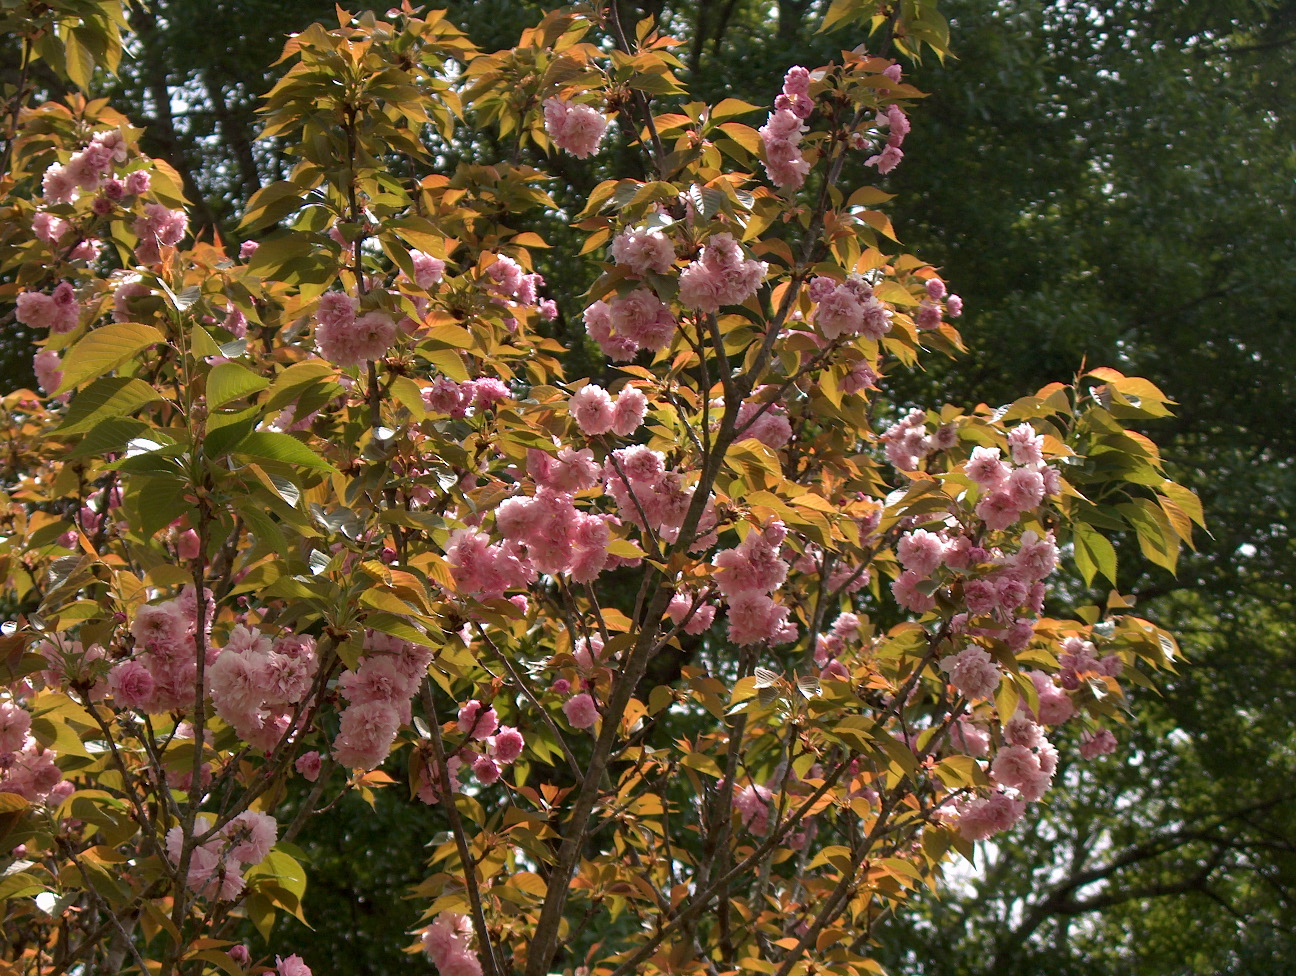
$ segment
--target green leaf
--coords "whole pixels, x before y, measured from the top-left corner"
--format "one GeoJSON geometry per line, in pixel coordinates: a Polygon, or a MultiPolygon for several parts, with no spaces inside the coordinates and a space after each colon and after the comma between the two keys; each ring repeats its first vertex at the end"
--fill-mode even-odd
{"type": "Polygon", "coordinates": [[[1096,575],[1101,574],[1116,587],[1116,554],[1111,542],[1104,536],[1091,526],[1083,522],[1077,522],[1073,527],[1074,550],[1076,563],[1087,585],[1091,585],[1096,575]]]}
{"type": "Polygon", "coordinates": [[[151,345],[164,342],[165,338],[158,330],[150,326],[133,323],[112,323],[93,330],[71,348],[62,363],[63,379],[55,393],[60,394],[74,388],[88,379],[105,375],[151,345]]]}
{"type": "Polygon", "coordinates": [[[858,17],[866,8],[865,0],[833,0],[817,33],[823,33],[829,31],[843,22],[858,17]]]}
{"type": "Polygon", "coordinates": [[[266,461],[279,462],[291,466],[324,472],[335,473],[336,469],[301,441],[287,434],[261,431],[253,431],[239,443],[237,454],[259,462],[266,461]]]}
{"type": "Polygon", "coordinates": [[[209,418],[207,434],[203,442],[203,451],[206,457],[212,458],[224,457],[239,446],[254,429],[260,417],[259,407],[253,406],[240,411],[213,415],[209,418]]]}
{"type": "Polygon", "coordinates": [[[63,38],[67,77],[84,93],[89,93],[95,65],[94,55],[81,41],[76,30],[69,30],[63,38]]]}
{"type": "Polygon", "coordinates": [[[108,417],[95,425],[75,448],[68,454],[68,458],[91,457],[100,457],[110,453],[122,451],[130,441],[146,434],[158,434],[149,425],[137,419],[125,417],[108,417]]]}
{"type": "Polygon", "coordinates": [[[1136,532],[1136,536],[1143,554],[1149,561],[1174,573],[1176,569],[1180,545],[1180,537],[1167,517],[1155,503],[1147,499],[1140,498],[1118,506],[1136,532]]]}
{"type": "Polygon", "coordinates": [[[190,334],[190,354],[196,359],[204,359],[211,356],[221,355],[221,348],[202,324],[195,323],[190,334]]]}
{"type": "Polygon", "coordinates": [[[206,392],[208,408],[213,410],[233,400],[244,398],[269,386],[268,380],[237,363],[226,362],[216,365],[207,377],[206,392]]]}
{"type": "Polygon", "coordinates": [[[130,415],[146,404],[162,399],[161,395],[153,387],[139,379],[126,377],[103,377],[76,395],[62,424],[55,430],[55,434],[72,434],[88,430],[107,417],[121,417],[130,415]]]}
{"type": "Polygon", "coordinates": [[[193,510],[193,503],[185,497],[189,487],[180,477],[148,477],[136,480],[132,486],[135,505],[138,511],[138,518],[141,534],[147,538],[151,538],[176,519],[193,510]]]}
{"type": "Polygon", "coordinates": [[[337,378],[338,369],[321,360],[308,360],[289,367],[276,377],[270,389],[270,397],[266,406],[267,410],[281,409],[295,402],[308,390],[326,386],[337,378]]]}
{"type": "Polygon", "coordinates": [[[308,191],[299,184],[289,181],[277,181],[257,191],[249,201],[239,227],[239,231],[253,231],[276,223],[283,218],[297,211],[302,205],[307,195],[308,191]]]}

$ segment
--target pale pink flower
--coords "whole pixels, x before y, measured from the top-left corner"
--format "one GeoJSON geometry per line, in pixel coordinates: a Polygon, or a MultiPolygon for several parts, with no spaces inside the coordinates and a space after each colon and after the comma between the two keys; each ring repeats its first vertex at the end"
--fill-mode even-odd
{"type": "Polygon", "coordinates": [[[574,103],[558,98],[549,98],[543,104],[546,132],[555,145],[579,158],[586,158],[596,151],[607,126],[607,121],[604,116],[591,106],[581,103],[574,103]]]}
{"type": "Polygon", "coordinates": [[[1118,744],[1114,734],[1109,730],[1103,729],[1096,732],[1082,734],[1079,749],[1081,757],[1086,760],[1091,760],[1101,756],[1114,753],[1118,744]]]}
{"type": "Polygon", "coordinates": [[[501,726],[497,732],[488,740],[488,750],[490,755],[501,763],[508,764],[513,762],[520,756],[525,744],[524,738],[518,729],[508,726],[501,726]]]}
{"type": "Polygon", "coordinates": [[[600,386],[593,384],[587,384],[574,394],[569,401],[569,412],[585,436],[598,436],[612,431],[615,423],[615,414],[612,401],[608,393],[600,386]]]}
{"type": "Polygon", "coordinates": [[[1014,495],[1005,490],[1000,489],[991,492],[974,506],[976,515],[983,520],[989,529],[997,531],[1009,528],[1019,520],[1022,511],[1014,495]]]}
{"type": "Polygon", "coordinates": [[[42,178],[42,192],[47,203],[58,204],[72,203],[78,195],[76,174],[63,165],[58,163],[49,165],[42,178]]]}
{"type": "Polygon", "coordinates": [[[298,955],[294,954],[284,959],[276,955],[276,969],[279,976],[312,976],[312,971],[298,955]]]}
{"type": "Polygon", "coordinates": [[[912,570],[905,570],[891,585],[892,595],[901,606],[916,613],[925,613],[933,609],[936,604],[934,593],[924,592],[924,585],[931,581],[912,570]]]}
{"type": "Polygon", "coordinates": [[[67,234],[70,227],[68,222],[51,214],[42,211],[35,214],[32,221],[32,233],[39,239],[47,243],[56,243],[67,234]]]}
{"type": "MultiPolygon", "coordinates": [[[[130,195],[139,196],[147,192],[151,183],[151,176],[146,170],[137,170],[127,174],[125,182],[125,193],[130,195]]],[[[249,242],[255,249],[255,242],[249,242]]],[[[246,259],[247,255],[241,255],[246,259]]]]}
{"type": "Polygon", "coordinates": [[[632,387],[624,387],[619,394],[614,405],[612,430],[621,437],[630,437],[644,422],[647,409],[647,398],[641,391],[632,387]]]}
{"type": "Polygon", "coordinates": [[[626,294],[614,298],[609,305],[611,325],[616,334],[634,342],[638,347],[656,351],[669,345],[677,329],[677,322],[670,310],[653,292],[646,288],[637,288],[626,294]]]}
{"type": "Polygon", "coordinates": [[[400,725],[400,717],[397,707],[387,702],[376,701],[360,704],[350,705],[341,712],[340,733],[334,744],[334,757],[343,767],[371,769],[380,764],[390,751],[400,725]]]}
{"type": "Polygon", "coordinates": [[[881,153],[870,157],[864,161],[866,166],[876,166],[880,174],[887,174],[898,166],[904,155],[903,151],[896,146],[888,144],[881,153]]]}
{"type": "Polygon", "coordinates": [[[592,697],[587,692],[572,697],[563,704],[562,709],[570,724],[576,728],[588,728],[594,725],[598,717],[597,707],[592,697]]]}
{"type": "Polygon", "coordinates": [[[941,663],[941,669],[949,675],[950,682],[959,693],[970,700],[991,698],[999,686],[1000,676],[997,666],[986,650],[976,645],[969,645],[957,654],[945,658],[941,663]]]}
{"type": "Polygon", "coordinates": [[[294,762],[294,767],[308,782],[315,782],[318,778],[322,769],[322,760],[318,751],[312,750],[301,754],[294,762]]]}
{"type": "Polygon", "coordinates": [[[127,660],[118,664],[109,672],[108,679],[109,691],[118,707],[145,710],[150,703],[155,687],[155,681],[151,672],[144,664],[137,660],[127,660]]]}
{"type": "Polygon", "coordinates": [[[676,256],[672,243],[661,230],[629,228],[616,236],[611,244],[611,254],[614,261],[640,275],[651,273],[666,274],[673,268],[676,256]]]}
{"type": "Polygon", "coordinates": [[[926,530],[920,529],[906,533],[901,539],[897,547],[897,558],[903,567],[925,577],[930,576],[940,566],[945,553],[945,542],[936,534],[926,530]]]}
{"type": "Polygon", "coordinates": [[[484,785],[488,786],[494,783],[500,778],[501,772],[499,764],[492,758],[486,755],[480,755],[473,761],[472,768],[474,776],[484,785]]]}
{"type": "Polygon", "coordinates": [[[22,750],[31,724],[31,715],[19,705],[9,702],[0,702],[0,753],[15,753],[22,750]]]}
{"type": "Polygon", "coordinates": [[[48,395],[53,393],[62,383],[61,359],[57,351],[47,348],[43,348],[36,353],[33,359],[33,369],[42,390],[48,395]]]}
{"type": "Polygon", "coordinates": [[[231,857],[245,864],[251,865],[259,863],[266,857],[277,838],[277,823],[274,817],[257,811],[247,810],[231,819],[221,831],[226,837],[235,842],[228,853],[231,857]]]}
{"type": "Polygon", "coordinates": [[[485,706],[480,701],[473,699],[464,704],[458,711],[457,726],[460,732],[468,735],[471,740],[481,741],[487,739],[495,733],[498,727],[498,717],[493,707],[485,706]]]}
{"type": "Polygon", "coordinates": [[[427,290],[442,279],[446,262],[418,250],[410,251],[410,258],[414,268],[413,283],[420,289],[427,290]]]}
{"type": "Polygon", "coordinates": [[[747,828],[754,834],[761,835],[767,831],[771,812],[772,793],[769,789],[756,785],[750,785],[734,794],[733,805],[743,826],[747,828]]]}
{"type": "Polygon", "coordinates": [[[1010,474],[1010,468],[1000,460],[1000,449],[993,447],[975,447],[968,461],[963,465],[963,469],[969,478],[984,489],[992,490],[1001,486],[1010,474]]]}

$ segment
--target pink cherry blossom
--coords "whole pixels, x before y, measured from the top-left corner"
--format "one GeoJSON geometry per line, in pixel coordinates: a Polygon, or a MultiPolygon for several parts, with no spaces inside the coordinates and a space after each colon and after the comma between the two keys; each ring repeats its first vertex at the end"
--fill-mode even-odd
{"type": "Polygon", "coordinates": [[[598,717],[598,709],[591,695],[584,693],[574,696],[566,701],[561,708],[572,726],[576,728],[588,728],[594,725],[598,717]]]}
{"type": "Polygon", "coordinates": [[[1000,676],[997,666],[986,650],[976,645],[969,645],[960,652],[941,661],[941,669],[949,675],[950,682],[960,694],[971,700],[991,698],[999,686],[1000,676]]]}
{"type": "Polygon", "coordinates": [[[604,116],[591,106],[581,103],[574,103],[558,98],[549,98],[543,104],[546,132],[558,147],[580,158],[587,158],[596,151],[607,126],[607,121],[604,116]]]}
{"type": "Polygon", "coordinates": [[[651,273],[666,274],[673,268],[677,256],[669,238],[659,230],[628,228],[614,238],[610,248],[613,261],[640,275],[651,273]]]}

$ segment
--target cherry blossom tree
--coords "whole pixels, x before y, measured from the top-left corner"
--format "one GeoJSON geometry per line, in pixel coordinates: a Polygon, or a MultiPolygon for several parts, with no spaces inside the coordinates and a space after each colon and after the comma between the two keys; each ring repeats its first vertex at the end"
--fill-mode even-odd
{"type": "MultiPolygon", "coordinates": [[[[1102,532],[1129,528],[1169,563],[1201,517],[1195,496],[1164,478],[1155,446],[1132,426],[1168,413],[1154,384],[1100,367],[1001,407],[902,406],[887,399],[887,375],[960,350],[958,299],[936,269],[900,249],[879,187],[838,185],[852,153],[883,175],[901,164],[916,91],[896,58],[945,53],[946,31],[933,4],[837,0],[824,27],[854,23],[867,38],[827,66],[789,65],[781,90],[708,105],[686,100],[671,39],[650,22],[623,26],[614,3],[555,10],[505,52],[483,53],[441,15],[408,6],[307,28],[286,43],[282,78],[264,100],[265,131],[291,146],[292,173],[246,201],[239,243],[190,239],[179,179],[104,101],[10,99],[0,261],[14,320],[45,335],[35,364],[42,389],[5,395],[4,566],[13,617],[3,636],[0,748],[5,965],[15,971],[308,972],[309,948],[288,943],[275,919],[301,913],[306,874],[293,841],[344,794],[398,789],[427,809],[427,852],[427,861],[409,941],[442,976],[696,972],[869,973],[872,924],[1047,794],[1058,760],[1054,730],[1074,725],[1088,757],[1115,748],[1123,690],[1174,657],[1174,641],[1112,593],[1098,606],[1050,583],[1068,554],[1087,583],[1115,577],[1115,552],[1102,532]],[[597,167],[613,140],[642,155],[639,175],[609,172],[575,213],[558,208],[543,164],[569,156],[597,167]],[[535,266],[547,242],[524,222],[538,212],[574,225],[584,247],[545,266],[590,275],[582,308],[558,308],[535,266]],[[564,373],[576,342],[599,350],[597,375],[564,373]],[[483,130],[509,152],[486,161],[465,150],[483,130]],[[233,937],[247,921],[260,933],[256,950],[233,937]]],[[[42,58],[85,92],[120,51],[121,8],[67,1],[19,16],[25,60],[42,58]]]]}

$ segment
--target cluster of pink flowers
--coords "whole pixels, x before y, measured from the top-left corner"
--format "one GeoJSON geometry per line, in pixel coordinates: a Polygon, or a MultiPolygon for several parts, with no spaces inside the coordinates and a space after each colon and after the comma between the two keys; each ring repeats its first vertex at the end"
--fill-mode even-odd
{"type": "Polygon", "coordinates": [[[935,450],[946,449],[957,444],[957,430],[949,425],[943,426],[930,436],[926,429],[926,412],[920,409],[914,409],[898,422],[887,429],[882,435],[887,461],[903,472],[916,470],[922,459],[935,450]]]}
{"type": "Polygon", "coordinates": [[[502,772],[501,767],[512,764],[521,754],[526,742],[520,731],[513,727],[500,725],[494,709],[473,698],[463,705],[457,714],[457,729],[469,738],[456,757],[459,766],[468,765],[479,782],[488,786],[498,781],[502,772]]]}
{"type": "Polygon", "coordinates": [[[673,268],[676,258],[674,247],[668,237],[661,230],[628,228],[616,236],[612,242],[610,252],[614,262],[627,268],[635,274],[644,275],[651,273],[666,275],[673,268]]]}
{"type": "Polygon", "coordinates": [[[936,277],[926,281],[925,286],[926,297],[922,300],[914,316],[916,328],[920,331],[931,331],[939,328],[942,320],[942,310],[952,318],[958,318],[962,313],[962,299],[957,295],[947,294],[946,284],[936,277]]]}
{"type": "Polygon", "coordinates": [[[1117,747],[1117,741],[1111,730],[1103,729],[1092,733],[1087,732],[1082,734],[1079,749],[1082,759],[1089,760],[1114,753],[1117,747]]]}
{"type": "Polygon", "coordinates": [[[1056,470],[1047,466],[1042,455],[1043,439],[1028,424],[1022,424],[1009,431],[1008,438],[1011,462],[1000,460],[1000,448],[976,447],[963,467],[964,473],[979,487],[981,496],[975,508],[976,515],[992,530],[1006,529],[1017,523],[1023,514],[1038,507],[1046,496],[1054,496],[1060,491],[1060,478],[1056,470]]]}
{"type": "Polygon", "coordinates": [[[898,105],[891,104],[886,111],[878,114],[875,121],[877,126],[888,128],[888,136],[886,144],[881,152],[870,157],[865,162],[865,166],[875,166],[882,175],[888,173],[897,167],[903,158],[903,152],[900,147],[911,128],[908,118],[898,105]]]}
{"type": "Polygon", "coordinates": [[[139,241],[135,249],[136,260],[145,265],[155,264],[161,260],[161,247],[177,245],[187,231],[187,216],[183,209],[171,210],[159,203],[150,203],[145,208],[144,215],[137,218],[131,228],[139,241]]]}
{"type": "Polygon", "coordinates": [[[512,393],[504,383],[495,377],[483,377],[458,383],[444,376],[438,376],[431,385],[422,391],[422,399],[429,412],[446,414],[455,419],[466,417],[472,410],[493,410],[500,402],[513,399],[512,393]]]}
{"type": "Polygon", "coordinates": [[[55,806],[73,791],[72,783],[65,781],[55,762],[58,754],[44,747],[30,734],[31,714],[17,702],[0,702],[0,793],[15,793],[33,803],[47,802],[55,806]]]}
{"type": "Polygon", "coordinates": [[[619,362],[629,361],[641,349],[656,351],[668,346],[674,337],[678,323],[668,306],[646,287],[638,287],[607,302],[600,300],[593,303],[586,309],[583,316],[587,332],[599,345],[604,354],[619,362]]]}
{"type": "Polygon", "coordinates": [[[420,935],[423,949],[436,967],[440,976],[481,976],[482,970],[479,960],[470,947],[473,934],[471,922],[464,916],[443,911],[420,935]]]}
{"type": "Polygon", "coordinates": [[[559,98],[548,98],[543,104],[546,133],[556,146],[580,158],[587,158],[596,151],[608,124],[606,118],[592,106],[559,98]]]}
{"type": "MultiPolygon", "coordinates": [[[[248,810],[233,818],[206,840],[192,848],[188,868],[187,885],[202,896],[222,901],[232,901],[240,895],[244,886],[243,867],[257,864],[267,856],[277,837],[278,825],[274,818],[263,813],[248,810]]],[[[181,862],[185,838],[183,826],[176,825],[168,831],[165,838],[166,852],[174,865],[181,862]]],[[[208,833],[213,825],[209,816],[201,815],[194,820],[194,835],[201,836],[208,833]]]]}
{"type": "Polygon", "coordinates": [[[204,670],[207,689],[218,715],[233,728],[240,739],[263,751],[272,750],[290,727],[294,707],[308,696],[318,669],[318,660],[313,637],[286,634],[273,640],[254,628],[239,623],[233,629],[212,663],[204,670]]]}
{"type": "Polygon", "coordinates": [[[799,148],[802,137],[807,130],[804,120],[814,111],[814,101],[809,95],[810,76],[807,68],[794,65],[785,76],[782,93],[775,101],[775,111],[771,113],[766,124],[759,130],[764,146],[765,154],[764,165],[770,178],[777,186],[797,189],[801,187],[810,168],[809,162],[804,159],[799,148]]]}
{"type": "MultiPolygon", "coordinates": [[[[108,674],[108,692],[118,706],[154,714],[173,710],[182,711],[193,707],[197,669],[197,603],[193,586],[186,586],[178,598],[158,604],[139,606],[130,627],[135,643],[135,655],[115,665],[108,674]]],[[[206,643],[206,668],[214,663],[220,651],[209,639],[206,643]]],[[[206,594],[205,622],[209,631],[215,604],[209,590],[206,594]]]]}
{"type": "Polygon", "coordinates": [[[128,147],[120,131],[115,129],[95,133],[85,148],[73,154],[66,164],[52,163],[43,175],[42,190],[46,202],[50,204],[66,204],[74,202],[80,190],[95,192],[112,181],[110,176],[115,165],[124,164],[128,158],[128,147]]]}
{"type": "Polygon", "coordinates": [[[1027,802],[1037,802],[1048,789],[1057,766],[1058,754],[1045,735],[1042,728],[1027,715],[1020,712],[1003,725],[1003,743],[997,752],[991,765],[991,778],[997,787],[1015,790],[1027,802]]]}
{"type": "Polygon", "coordinates": [[[1000,792],[993,792],[989,796],[973,798],[960,803],[955,808],[956,821],[959,832],[965,839],[973,841],[984,840],[997,833],[1007,830],[1020,820],[1025,810],[1025,800],[1000,792]]]}
{"type": "Polygon", "coordinates": [[[797,628],[787,619],[791,608],[776,603],[772,596],[786,578],[788,566],[779,552],[787,533],[783,523],[775,519],[770,521],[763,529],[750,531],[737,547],[718,552],[714,561],[717,568],[716,583],[727,604],[728,636],[735,644],[744,645],[762,642],[783,643],[796,639],[797,628]]]}
{"type": "MultiPolygon", "coordinates": [[[[787,444],[793,433],[785,407],[775,403],[763,403],[753,398],[741,404],[735,423],[736,437],[741,438],[752,438],[776,450],[787,444]]],[[[770,386],[754,390],[754,397],[759,397],[763,390],[771,390],[770,386]]]]}
{"type": "Polygon", "coordinates": [[[1059,658],[1060,671],[1058,679],[1062,687],[1072,691],[1079,688],[1086,675],[1117,677],[1123,672],[1123,664],[1118,655],[1111,654],[1098,659],[1093,643],[1076,637],[1069,637],[1063,641],[1059,658]]]}
{"type": "Polygon", "coordinates": [[[874,296],[872,288],[861,276],[853,274],[844,282],[839,283],[830,278],[818,277],[811,280],[808,290],[811,300],[817,303],[813,321],[825,339],[832,340],[845,336],[863,335],[876,341],[891,330],[892,311],[874,296]]]}
{"type": "Polygon", "coordinates": [[[540,484],[534,496],[515,496],[502,502],[496,511],[496,526],[505,539],[536,572],[548,574],[568,573],[575,582],[592,582],[600,573],[617,563],[607,550],[610,539],[609,516],[581,512],[574,506],[572,493],[543,485],[547,478],[551,484],[576,485],[578,492],[595,486],[601,473],[590,452],[586,450],[559,456],[542,471],[538,466],[533,469],[542,475],[536,480],[540,484]]]}
{"type": "Polygon", "coordinates": [[[445,261],[419,250],[412,250],[409,255],[414,271],[413,279],[408,279],[402,274],[403,279],[411,281],[414,286],[423,290],[430,290],[435,283],[441,282],[446,265],[445,261]]]}
{"type": "Polygon", "coordinates": [[[667,617],[677,626],[682,625],[686,634],[698,635],[706,631],[713,625],[716,614],[716,606],[702,602],[700,597],[695,598],[685,593],[676,593],[669,602],[666,612],[667,617]]]}
{"type": "Polygon", "coordinates": [[[411,716],[410,701],[417,692],[434,654],[430,648],[374,631],[367,631],[365,641],[366,653],[356,670],[344,673],[338,681],[337,689],[348,703],[340,714],[340,732],[334,742],[333,757],[343,767],[373,769],[386,758],[402,723],[409,723],[411,716]]]}
{"type": "Polygon", "coordinates": [[[389,314],[377,309],[358,315],[360,304],[358,300],[341,292],[329,292],[321,297],[316,314],[317,324],[315,335],[316,344],[321,356],[339,366],[350,367],[381,358],[394,344],[397,331],[395,322],[389,314]]]}
{"type": "Polygon", "coordinates": [[[736,792],[733,798],[733,806],[742,825],[758,836],[767,832],[772,811],[772,791],[763,786],[751,784],[736,792]]]}
{"type": "MultiPolygon", "coordinates": [[[[686,487],[683,473],[667,469],[664,456],[642,445],[615,450],[604,467],[606,491],[616,501],[620,518],[644,529],[649,529],[662,539],[672,543],[677,538],[695,491],[694,487],[686,487]]],[[[714,530],[717,520],[713,500],[709,498],[697,528],[697,538],[691,549],[695,551],[707,548],[715,542],[714,530]]]]}
{"type": "Polygon", "coordinates": [[[820,679],[832,678],[843,680],[849,680],[849,672],[838,658],[846,649],[848,645],[860,636],[860,619],[852,612],[843,612],[836,619],[827,633],[817,634],[815,644],[814,657],[815,665],[821,669],[820,679]]]}
{"type": "Polygon", "coordinates": [[[742,248],[730,234],[723,233],[712,236],[701,251],[699,258],[687,266],[679,278],[679,300],[685,307],[706,312],[717,312],[722,305],[740,304],[756,293],[765,279],[768,269],[767,263],[745,257],[742,248]]]}
{"type": "Polygon", "coordinates": [[[456,530],[451,536],[445,553],[459,594],[487,600],[502,597],[507,590],[525,587],[540,574],[569,574],[576,582],[589,582],[621,561],[608,552],[612,517],[584,512],[575,507],[573,495],[597,485],[604,474],[601,465],[594,461],[591,451],[563,447],[554,455],[535,449],[528,451],[527,471],[537,487],[534,495],[517,495],[502,502],[495,512],[495,524],[504,541],[492,544],[486,534],[475,528],[456,530]]]}
{"type": "Polygon", "coordinates": [[[66,333],[75,329],[79,323],[80,307],[73,286],[65,281],[57,285],[52,294],[48,295],[38,292],[21,292],[17,298],[16,318],[20,322],[35,328],[46,328],[57,334],[66,333]]]}
{"type": "MultiPolygon", "coordinates": [[[[544,277],[537,273],[527,273],[517,261],[507,255],[487,253],[481,256],[490,261],[484,283],[485,290],[496,304],[507,306],[510,301],[522,306],[535,307],[546,321],[552,321],[557,315],[557,305],[551,300],[539,300],[539,289],[545,285],[544,277]]],[[[517,318],[509,315],[504,324],[512,331],[517,325],[517,318]]]]}
{"type": "Polygon", "coordinates": [[[612,433],[622,437],[629,437],[643,424],[646,415],[647,400],[644,394],[636,388],[628,386],[623,388],[614,402],[606,390],[595,384],[586,384],[569,399],[568,410],[582,432],[589,437],[612,433]]]}
{"type": "Polygon", "coordinates": [[[535,570],[518,545],[512,542],[491,543],[488,535],[475,528],[452,531],[446,547],[446,556],[457,591],[462,595],[487,600],[502,598],[507,590],[525,588],[536,578],[535,570]]]}

